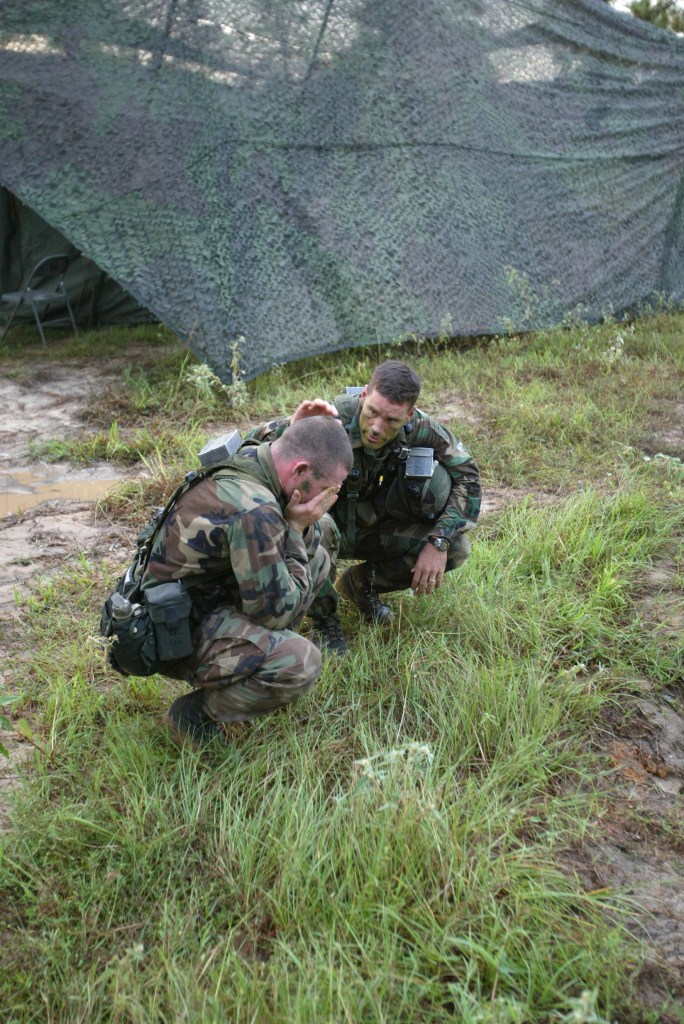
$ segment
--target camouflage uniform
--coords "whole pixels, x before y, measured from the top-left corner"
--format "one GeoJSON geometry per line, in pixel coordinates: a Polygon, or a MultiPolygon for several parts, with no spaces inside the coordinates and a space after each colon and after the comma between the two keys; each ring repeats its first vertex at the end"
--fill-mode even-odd
{"type": "Polygon", "coordinates": [[[339,532],[328,516],[302,534],[290,527],[282,514],[287,503],[271,458],[269,444],[237,455],[228,466],[212,473],[179,497],[155,540],[142,582],[143,591],[158,584],[182,579],[193,600],[193,655],[164,665],[164,673],[205,691],[204,709],[216,721],[245,721],[291,702],[311,688],[321,670],[321,657],[317,647],[292,629],[305,614],[320,586],[326,583],[339,541],[339,532]]]}
{"type": "MultiPolygon", "coordinates": [[[[394,439],[377,452],[364,449],[359,424],[360,396],[337,396],[334,402],[350,440],[354,454],[354,465],[330,514],[341,533],[339,556],[366,562],[374,589],[380,594],[407,588],[411,585],[413,567],[429,536],[446,538],[450,544],[447,555],[446,572],[465,562],[470,550],[470,541],[465,533],[475,527],[480,512],[481,494],[479,471],[471,456],[448,429],[418,409],[394,439]],[[391,486],[402,471],[401,464],[408,449],[416,447],[432,448],[436,459],[448,475],[450,489],[445,503],[431,509],[425,505],[420,516],[411,517],[410,513],[397,508],[391,496],[397,493],[391,486]]],[[[338,597],[332,586],[336,571],[334,553],[331,564],[331,581],[323,587],[309,610],[312,618],[321,619],[337,609],[338,597]]],[[[247,443],[255,444],[273,440],[282,434],[290,420],[276,420],[257,428],[248,435],[247,443]]],[[[331,545],[327,523],[322,523],[325,544],[331,545]]]]}

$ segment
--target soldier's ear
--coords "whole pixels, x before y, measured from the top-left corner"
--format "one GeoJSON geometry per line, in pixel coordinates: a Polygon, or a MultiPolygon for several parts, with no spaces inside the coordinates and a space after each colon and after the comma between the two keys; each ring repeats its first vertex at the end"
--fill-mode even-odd
{"type": "Polygon", "coordinates": [[[310,471],[310,467],[307,461],[298,461],[294,466],[292,471],[294,480],[299,480],[308,475],[310,471]]]}

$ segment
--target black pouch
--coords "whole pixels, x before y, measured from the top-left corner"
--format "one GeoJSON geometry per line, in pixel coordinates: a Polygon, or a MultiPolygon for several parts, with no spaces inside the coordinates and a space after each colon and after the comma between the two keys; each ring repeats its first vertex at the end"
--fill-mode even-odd
{"type": "Polygon", "coordinates": [[[144,595],[147,613],[152,623],[156,645],[156,653],[160,662],[171,661],[186,657],[193,652],[191,621],[192,600],[182,580],[157,585],[146,590],[144,595]]]}
{"type": "Polygon", "coordinates": [[[160,670],[154,629],[149,615],[143,606],[136,606],[131,617],[125,620],[111,619],[110,634],[115,640],[109,650],[110,664],[123,675],[148,676],[160,670]]]}
{"type": "Polygon", "coordinates": [[[100,623],[101,635],[112,638],[114,642],[109,646],[108,655],[109,661],[113,668],[124,675],[146,676],[155,673],[158,668],[158,661],[155,638],[151,619],[143,604],[135,602],[139,595],[138,589],[127,584],[127,576],[123,576],[111,596],[105,601],[102,611],[100,623]],[[116,595],[126,596],[132,603],[131,614],[124,618],[115,618],[112,608],[112,598],[116,595]]]}

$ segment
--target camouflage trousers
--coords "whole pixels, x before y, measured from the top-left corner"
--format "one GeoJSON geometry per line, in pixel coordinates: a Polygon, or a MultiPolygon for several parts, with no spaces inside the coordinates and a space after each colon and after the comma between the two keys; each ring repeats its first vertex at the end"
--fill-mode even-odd
{"type": "MultiPolygon", "coordinates": [[[[374,589],[379,593],[386,593],[410,588],[412,581],[412,572],[417,558],[435,525],[423,522],[406,523],[387,516],[379,520],[369,529],[358,529],[353,546],[347,545],[343,536],[339,548],[339,557],[364,562],[374,589]]],[[[309,610],[311,618],[320,620],[335,611],[339,602],[339,596],[333,586],[337,571],[335,553],[333,548],[330,579],[320,590],[309,610]]],[[[445,571],[449,572],[463,564],[471,550],[471,541],[463,532],[453,538],[448,551],[445,571]]],[[[323,543],[329,543],[325,536],[327,524],[322,522],[324,536],[323,543]]]]}
{"type": "MultiPolygon", "coordinates": [[[[321,672],[321,654],[314,644],[291,629],[272,630],[258,625],[233,607],[222,606],[205,615],[193,634],[195,649],[193,654],[165,669],[165,674],[186,681],[194,689],[202,689],[205,694],[203,709],[214,720],[220,722],[241,722],[262,716],[292,702],[310,690],[321,672]]],[[[313,581],[312,597],[329,580],[331,563],[335,558],[339,541],[339,532],[332,521],[324,531],[316,530],[308,549],[311,555],[309,564],[313,581]]]]}

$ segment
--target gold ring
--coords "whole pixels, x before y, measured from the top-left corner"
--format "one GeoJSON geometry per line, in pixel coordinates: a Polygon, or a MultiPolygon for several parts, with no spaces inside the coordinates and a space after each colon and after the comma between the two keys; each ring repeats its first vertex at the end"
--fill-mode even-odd
{"type": "Polygon", "coordinates": [[[436,582],[436,579],[434,578],[428,578],[428,582],[436,582]]]}

